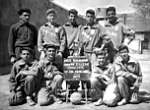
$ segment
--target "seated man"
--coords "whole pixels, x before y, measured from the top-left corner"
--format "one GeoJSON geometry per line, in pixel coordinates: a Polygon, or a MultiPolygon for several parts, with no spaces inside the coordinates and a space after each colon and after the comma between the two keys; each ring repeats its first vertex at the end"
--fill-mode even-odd
{"type": "Polygon", "coordinates": [[[122,99],[119,103],[118,101],[118,105],[122,105],[128,103],[130,101],[134,101],[132,100],[131,100],[131,96],[134,95],[136,95],[137,98],[137,92],[138,94],[139,87],[142,82],[142,75],[139,63],[133,59],[128,55],[129,51],[127,47],[128,46],[121,45],[119,48],[118,56],[116,58],[114,64],[115,69],[113,70],[115,70],[115,74],[118,84],[119,93],[120,93],[122,99]],[[133,87],[133,91],[130,90],[132,90],[131,87],[133,87]]]}
{"type": "Polygon", "coordinates": [[[38,90],[38,86],[37,88],[36,85],[40,84],[40,79],[39,75],[34,72],[33,73],[33,68],[36,67],[36,62],[33,62],[31,59],[31,49],[26,47],[25,47],[21,49],[20,60],[17,61],[13,66],[11,70],[10,76],[9,80],[10,90],[9,105],[16,105],[24,103],[26,100],[29,105],[33,105],[36,103],[33,100],[34,96],[38,90]]]}
{"type": "Polygon", "coordinates": [[[107,56],[108,58],[108,53],[105,49],[107,48],[103,49],[100,51],[98,52],[100,53],[96,53],[97,61],[92,68],[92,73],[90,81],[91,83],[91,94],[92,100],[98,101],[97,102],[93,104],[97,105],[101,105],[102,104],[103,92],[105,89],[108,83],[111,78],[111,74],[108,74],[111,72],[107,72],[111,66],[111,64],[109,63],[107,56]]]}
{"type": "Polygon", "coordinates": [[[62,85],[63,79],[63,73],[61,73],[55,65],[54,63],[55,59],[56,51],[56,46],[52,45],[48,44],[50,45],[46,45],[46,57],[43,59],[39,61],[39,69],[43,72],[41,73],[42,75],[42,79],[41,88],[38,94],[38,101],[39,105],[41,105],[42,106],[51,104],[54,101],[62,102],[61,101],[58,96],[58,90],[60,90],[62,85]]]}

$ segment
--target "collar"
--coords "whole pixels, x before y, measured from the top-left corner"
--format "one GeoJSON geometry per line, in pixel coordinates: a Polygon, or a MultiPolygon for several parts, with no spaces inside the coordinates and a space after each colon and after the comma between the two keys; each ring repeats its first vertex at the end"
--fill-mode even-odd
{"type": "Polygon", "coordinates": [[[70,22],[66,22],[68,23],[65,23],[65,27],[66,26],[78,27],[78,24],[76,22],[73,24],[70,23],[70,22]]]}
{"type": "Polygon", "coordinates": [[[94,25],[90,26],[86,24],[83,28],[84,30],[89,29],[97,29],[97,24],[92,24],[94,25]]]}
{"type": "Polygon", "coordinates": [[[110,27],[118,24],[119,22],[117,19],[116,22],[114,24],[110,24],[108,21],[105,25],[105,27],[110,27]]]}
{"type": "Polygon", "coordinates": [[[32,65],[32,62],[26,63],[24,60],[20,59],[17,64],[20,66],[27,65],[32,65]]]}
{"type": "Polygon", "coordinates": [[[60,25],[56,23],[52,24],[50,22],[46,22],[48,23],[45,23],[46,28],[47,26],[52,27],[59,27],[60,25]]]}

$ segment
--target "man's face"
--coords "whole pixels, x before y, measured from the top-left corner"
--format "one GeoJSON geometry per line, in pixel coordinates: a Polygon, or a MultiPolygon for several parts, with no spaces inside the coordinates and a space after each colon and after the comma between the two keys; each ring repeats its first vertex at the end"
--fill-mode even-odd
{"type": "Polygon", "coordinates": [[[54,48],[48,48],[46,52],[47,57],[49,61],[53,61],[55,59],[56,49],[54,48]]]}
{"type": "Polygon", "coordinates": [[[55,23],[56,18],[56,14],[54,13],[49,13],[47,16],[47,18],[48,22],[53,23],[55,23]]]}
{"type": "Polygon", "coordinates": [[[110,23],[112,23],[116,22],[116,13],[112,10],[111,10],[107,12],[107,17],[110,23]]]}
{"type": "Polygon", "coordinates": [[[123,50],[119,53],[122,58],[122,59],[124,62],[128,62],[129,60],[129,58],[128,51],[125,49],[123,50]]]}
{"type": "Polygon", "coordinates": [[[86,17],[87,24],[93,24],[95,19],[95,16],[92,14],[88,13],[87,12],[86,17]]]}
{"type": "Polygon", "coordinates": [[[98,55],[98,60],[99,66],[104,66],[104,65],[106,61],[105,55],[101,54],[103,55],[98,55]]]}
{"type": "Polygon", "coordinates": [[[71,23],[75,23],[77,18],[77,15],[76,15],[72,13],[70,13],[68,17],[68,18],[71,23]]]}
{"type": "Polygon", "coordinates": [[[31,53],[27,50],[22,50],[22,51],[20,55],[21,58],[26,62],[30,61],[31,55],[31,53]]]}
{"type": "Polygon", "coordinates": [[[20,19],[26,23],[27,22],[29,22],[30,18],[30,13],[24,12],[19,16],[20,19]]]}

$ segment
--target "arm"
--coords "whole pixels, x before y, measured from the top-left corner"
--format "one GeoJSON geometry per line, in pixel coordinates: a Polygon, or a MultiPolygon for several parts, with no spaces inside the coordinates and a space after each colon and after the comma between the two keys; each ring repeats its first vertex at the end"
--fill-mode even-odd
{"type": "Polygon", "coordinates": [[[38,50],[40,53],[43,49],[43,38],[44,36],[42,28],[40,28],[38,32],[38,39],[37,44],[38,46],[38,50]]]}
{"type": "Polygon", "coordinates": [[[16,79],[17,69],[15,65],[13,65],[12,69],[11,69],[9,81],[9,86],[10,92],[16,91],[15,90],[17,86],[17,81],[14,79],[16,79]]]}
{"type": "Polygon", "coordinates": [[[65,29],[62,27],[61,28],[59,33],[60,41],[60,45],[59,52],[64,53],[65,48],[67,45],[67,37],[65,29]]]}
{"type": "MultiPolygon", "coordinates": [[[[15,57],[15,52],[14,48],[15,42],[16,38],[15,40],[16,36],[15,28],[12,26],[10,29],[8,40],[8,52],[11,59],[12,60],[13,57],[15,61],[15,59],[16,55],[15,57]]],[[[14,61],[10,61],[13,63],[14,61]]]]}
{"type": "Polygon", "coordinates": [[[37,41],[38,33],[37,29],[34,25],[34,45],[36,46],[37,45],[37,41]]]}
{"type": "MultiPolygon", "coordinates": [[[[128,44],[130,44],[130,43],[135,37],[135,31],[131,29],[125,25],[122,25],[122,29],[123,33],[129,40],[128,44]]],[[[124,37],[124,39],[125,39],[125,38],[124,37]]]]}

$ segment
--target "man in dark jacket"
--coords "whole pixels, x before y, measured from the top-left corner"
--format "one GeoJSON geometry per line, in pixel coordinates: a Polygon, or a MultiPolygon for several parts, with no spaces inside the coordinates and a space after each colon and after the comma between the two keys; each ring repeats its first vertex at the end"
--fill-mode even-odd
{"type": "Polygon", "coordinates": [[[25,48],[24,46],[24,48],[20,50],[20,59],[14,63],[14,64],[11,70],[9,81],[10,92],[9,101],[9,105],[16,105],[24,103],[26,100],[29,105],[33,105],[36,103],[33,100],[33,98],[37,92],[39,87],[38,88],[37,85],[39,86],[40,82],[40,77],[38,73],[40,73],[39,70],[40,69],[36,70],[38,62],[34,61],[31,60],[31,49],[29,48],[25,48]]]}
{"type": "Polygon", "coordinates": [[[37,40],[37,30],[35,26],[29,23],[30,16],[31,14],[31,10],[29,9],[23,8],[25,9],[21,9],[18,11],[19,19],[20,19],[18,23],[12,25],[10,29],[8,41],[8,51],[10,58],[10,62],[13,63],[18,59],[19,59],[19,57],[20,51],[22,47],[29,47],[30,49],[34,49],[35,44],[36,46],[37,40]]]}

